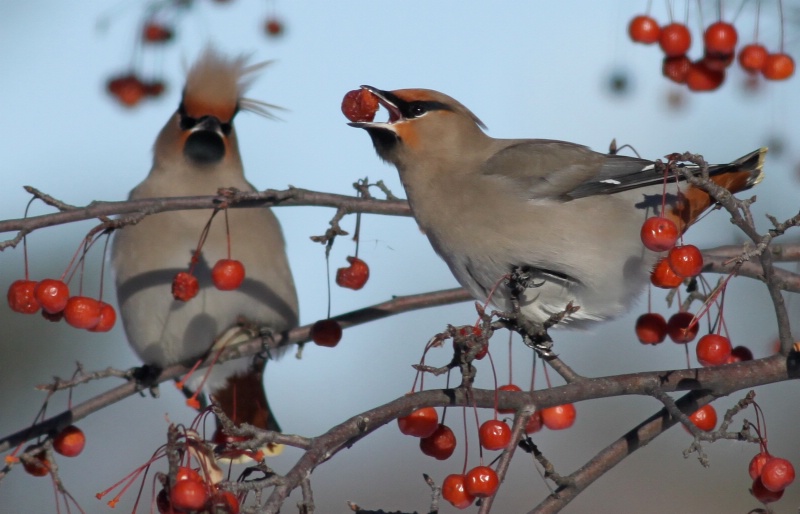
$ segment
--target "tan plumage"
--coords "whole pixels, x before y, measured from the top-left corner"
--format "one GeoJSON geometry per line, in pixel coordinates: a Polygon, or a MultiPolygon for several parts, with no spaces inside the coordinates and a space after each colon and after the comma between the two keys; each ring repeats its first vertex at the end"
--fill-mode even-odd
{"type": "MultiPolygon", "coordinates": [[[[384,91],[368,86],[361,86],[375,94],[389,113],[389,122],[350,123],[367,130],[380,157],[396,166],[416,220],[460,283],[478,300],[485,300],[497,283],[501,284],[491,300],[502,309],[510,309],[510,291],[500,280],[518,266],[529,269],[533,281],[521,296],[521,310],[531,321],[542,322],[572,301],[581,309],[567,320],[574,327],[626,312],[644,287],[658,255],[644,248],[639,235],[643,221],[661,210],[662,175],[653,170],[652,161],[594,152],[583,146],[561,141],[529,139],[495,139],[486,135],[478,118],[459,102],[439,92],[423,89],[384,91]]],[[[712,180],[734,192],[745,190],[762,180],[763,148],[730,164],[711,167],[712,180]]],[[[670,187],[665,215],[675,220],[683,231],[712,203],[707,194],[683,182],[680,195],[670,187]]]]}
{"type": "MultiPolygon", "coordinates": [[[[283,236],[278,221],[268,208],[229,209],[231,256],[245,264],[246,278],[238,290],[218,291],[210,281],[210,269],[219,259],[227,257],[227,237],[222,213],[214,220],[202,251],[201,261],[195,270],[201,289],[199,295],[186,303],[172,299],[171,282],[177,272],[186,271],[210,211],[185,211],[162,213],[147,217],[135,225],[125,227],[116,234],[112,252],[121,315],[130,344],[145,364],[161,368],[179,362],[189,363],[207,354],[216,339],[234,326],[239,315],[280,332],[296,327],[298,320],[298,308],[295,288],[285,253],[283,236]]],[[[232,187],[247,191],[255,190],[244,176],[233,120],[240,109],[262,111],[266,105],[241,98],[257,66],[247,66],[244,56],[230,59],[209,48],[190,70],[181,104],[162,129],[155,143],[153,166],[147,178],[131,191],[130,198],[212,195],[221,187],[232,187]]],[[[249,422],[262,428],[279,429],[270,411],[262,387],[254,389],[253,384],[263,384],[264,361],[242,359],[215,366],[207,386],[209,391],[219,397],[227,414],[238,422],[249,422]]]]}

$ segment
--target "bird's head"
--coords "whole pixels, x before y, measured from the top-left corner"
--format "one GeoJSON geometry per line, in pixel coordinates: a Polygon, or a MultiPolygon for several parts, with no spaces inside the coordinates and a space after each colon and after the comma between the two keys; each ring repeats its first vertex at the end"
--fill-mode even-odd
{"type": "Polygon", "coordinates": [[[248,56],[225,57],[212,47],[208,47],[189,71],[184,88],[180,105],[160,133],[155,145],[155,160],[167,166],[183,163],[202,169],[214,169],[218,166],[235,166],[242,168],[233,121],[240,109],[271,117],[268,109],[273,106],[256,100],[248,99],[243,96],[255,77],[254,73],[270,62],[248,65],[248,56]]]}
{"type": "Polygon", "coordinates": [[[488,138],[481,130],[486,127],[473,113],[458,101],[442,93],[427,89],[403,89],[391,91],[385,91],[366,85],[361,87],[375,95],[381,104],[390,114],[387,122],[353,122],[348,125],[367,130],[380,157],[397,165],[402,165],[405,160],[414,158],[438,156],[438,158],[457,157],[474,144],[479,144],[488,138]]]}

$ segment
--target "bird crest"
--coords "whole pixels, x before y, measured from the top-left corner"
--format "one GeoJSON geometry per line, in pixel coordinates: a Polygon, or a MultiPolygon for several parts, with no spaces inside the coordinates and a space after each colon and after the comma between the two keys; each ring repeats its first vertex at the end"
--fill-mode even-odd
{"type": "Polygon", "coordinates": [[[270,118],[275,117],[269,110],[281,108],[264,102],[244,97],[244,95],[256,77],[256,73],[273,61],[268,61],[248,65],[250,55],[243,55],[227,58],[209,45],[188,72],[183,95],[183,107],[188,115],[195,118],[211,115],[223,122],[230,122],[239,110],[245,110],[270,118]]]}

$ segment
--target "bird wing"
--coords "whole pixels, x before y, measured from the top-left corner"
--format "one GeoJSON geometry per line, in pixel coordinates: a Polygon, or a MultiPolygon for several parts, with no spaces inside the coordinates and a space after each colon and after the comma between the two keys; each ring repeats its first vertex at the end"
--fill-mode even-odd
{"type": "Polygon", "coordinates": [[[663,181],[663,174],[654,170],[652,161],[625,156],[597,153],[584,146],[562,141],[537,139],[513,141],[485,161],[481,171],[488,176],[500,176],[511,181],[531,199],[555,199],[563,201],[599,194],[608,194],[653,184],[663,181]]]}

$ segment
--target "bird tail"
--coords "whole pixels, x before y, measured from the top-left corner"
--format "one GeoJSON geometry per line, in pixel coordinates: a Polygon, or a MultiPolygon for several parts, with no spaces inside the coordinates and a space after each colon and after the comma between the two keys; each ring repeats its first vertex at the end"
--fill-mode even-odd
{"type": "MultiPolygon", "coordinates": [[[[767,151],[767,147],[763,147],[727,164],[713,165],[709,166],[709,178],[712,182],[734,194],[751,188],[763,180],[764,176],[763,167],[767,151]]],[[[672,205],[668,216],[675,221],[682,233],[705,211],[715,202],[705,191],[691,185],[681,191],[672,205]]]]}
{"type": "Polygon", "coordinates": [[[767,147],[763,147],[727,164],[709,166],[709,175],[712,181],[717,184],[733,193],[735,193],[746,190],[756,185],[762,181],[764,177],[763,167],[767,151],[767,147]]]}
{"type": "MultiPolygon", "coordinates": [[[[264,386],[264,374],[266,363],[264,359],[256,357],[249,369],[244,372],[228,375],[222,387],[211,391],[211,395],[227,417],[237,425],[248,424],[260,429],[280,432],[281,429],[268,403],[264,386]]],[[[221,423],[217,420],[217,429],[214,438],[218,443],[230,442],[236,439],[225,434],[221,423]]],[[[246,456],[229,447],[221,449],[221,457],[236,461],[246,456]]],[[[282,445],[276,444],[270,444],[260,449],[267,455],[278,455],[282,450],[282,445]]]]}

